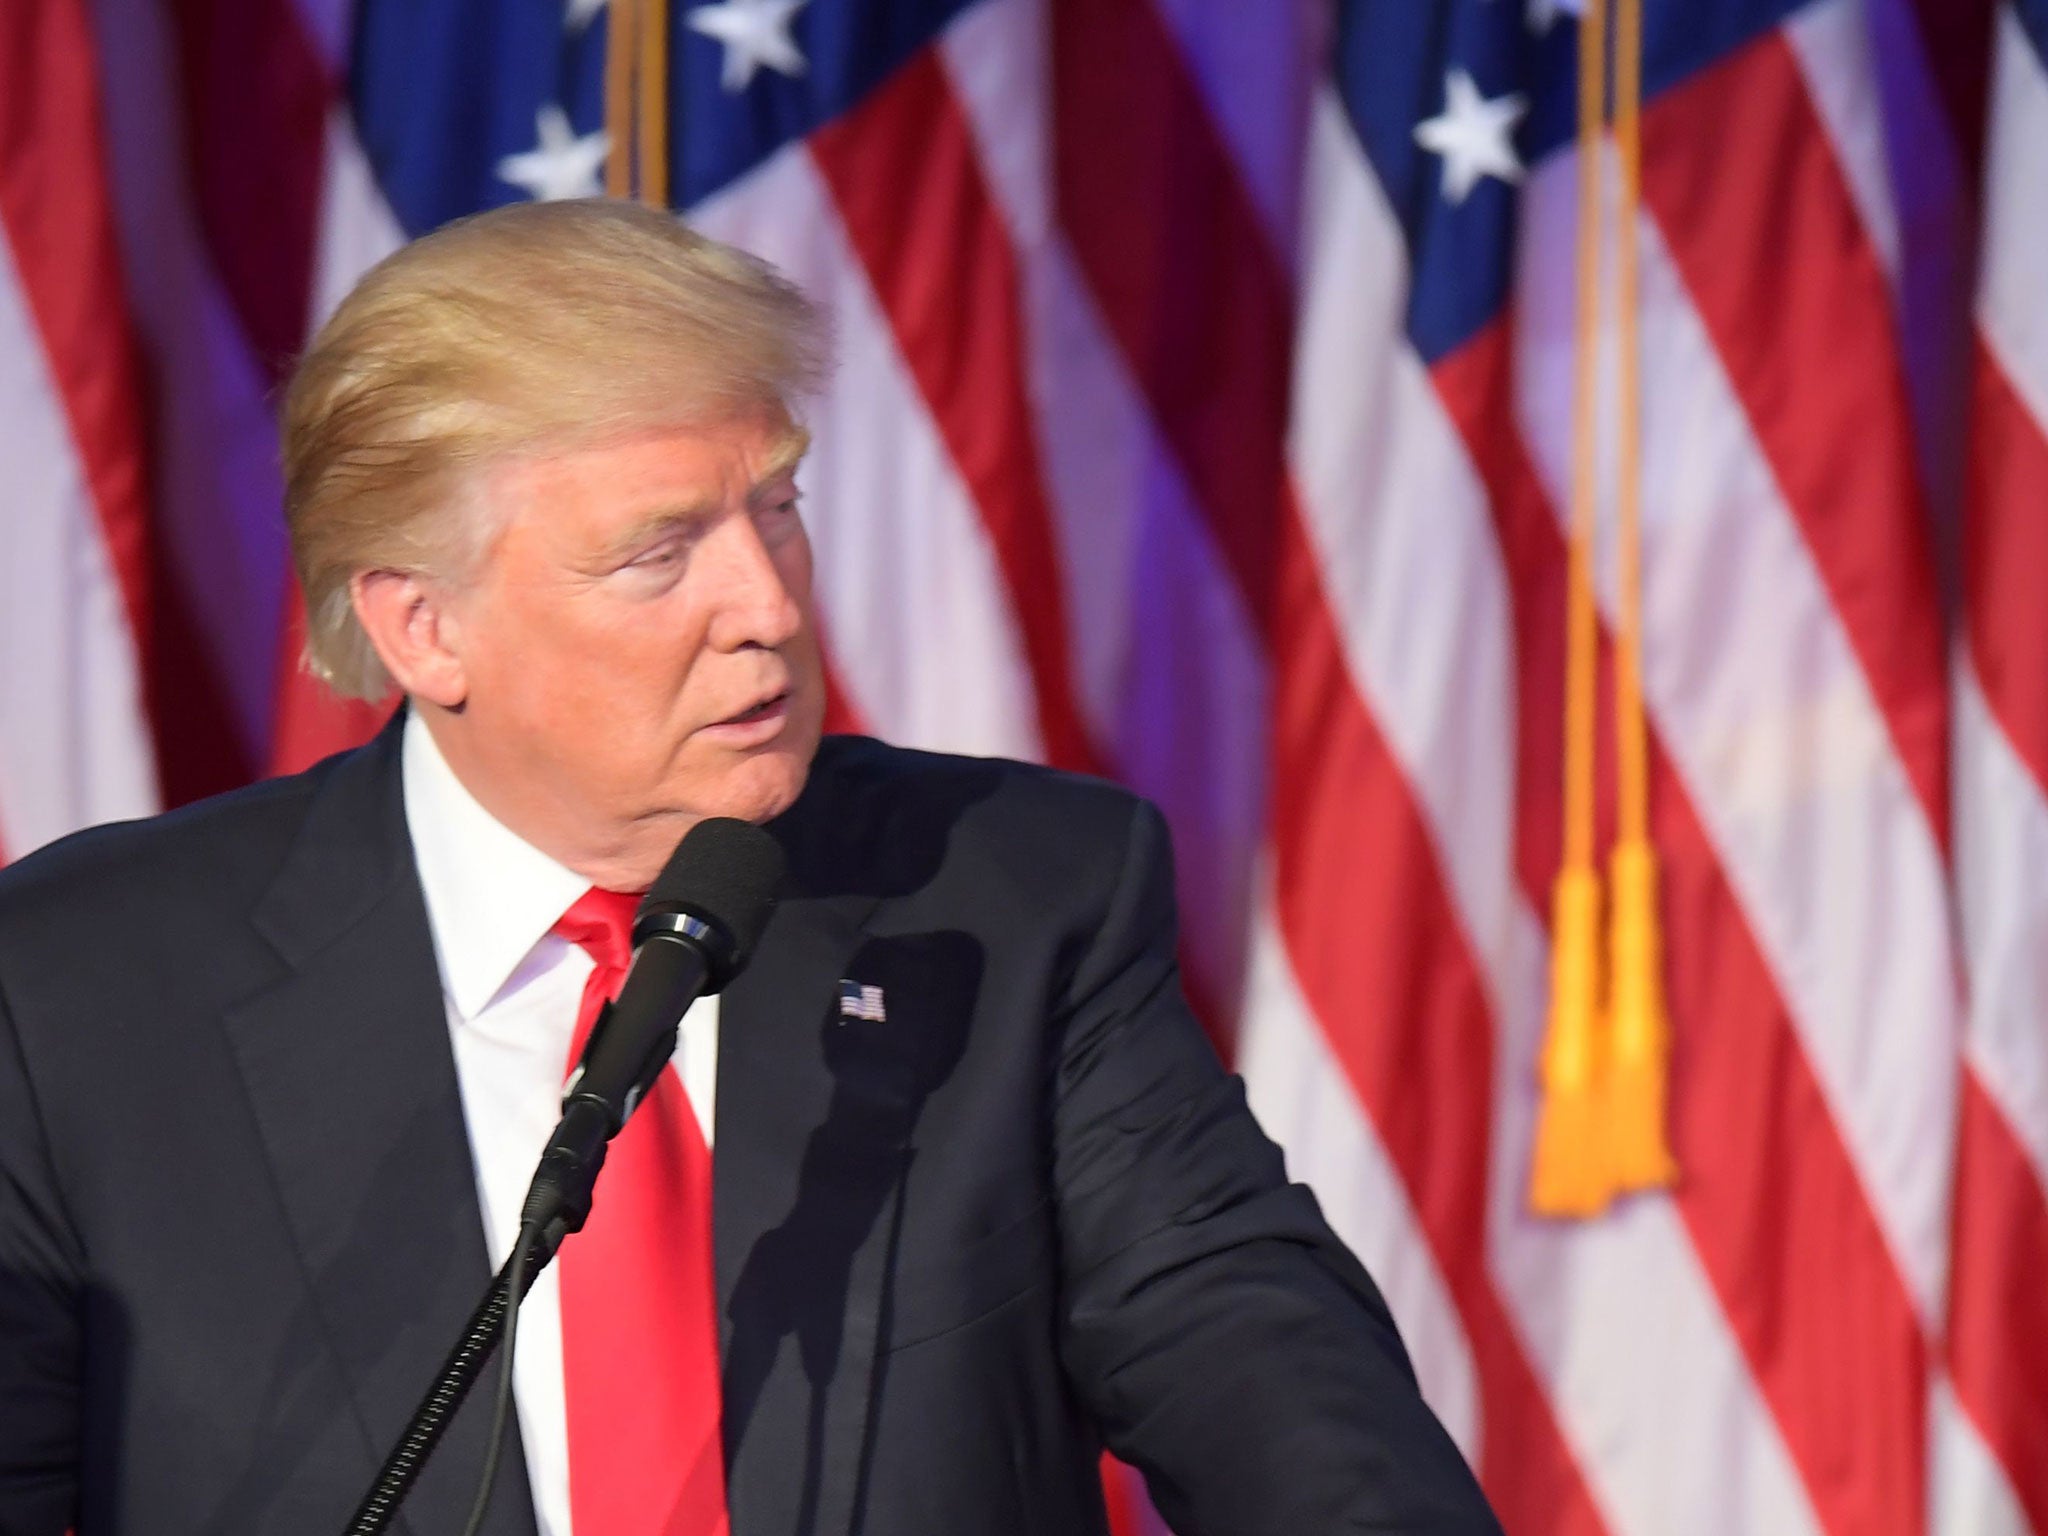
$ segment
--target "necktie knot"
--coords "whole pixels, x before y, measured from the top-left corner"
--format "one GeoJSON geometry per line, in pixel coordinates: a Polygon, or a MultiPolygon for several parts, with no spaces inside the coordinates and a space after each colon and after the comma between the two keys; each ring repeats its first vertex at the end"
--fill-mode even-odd
{"type": "Polygon", "coordinates": [[[582,947],[591,957],[598,973],[607,979],[606,994],[611,994],[630,963],[632,950],[632,925],[641,899],[638,895],[614,892],[593,887],[576,900],[551,929],[555,935],[582,947]]]}

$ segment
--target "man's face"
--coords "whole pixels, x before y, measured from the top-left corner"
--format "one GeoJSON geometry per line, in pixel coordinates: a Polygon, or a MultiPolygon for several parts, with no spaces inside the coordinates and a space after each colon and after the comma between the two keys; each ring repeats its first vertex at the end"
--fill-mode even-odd
{"type": "Polygon", "coordinates": [[[800,791],[822,730],[823,679],[811,609],[809,544],[798,515],[795,470],[804,439],[779,409],[765,409],[704,428],[667,430],[498,466],[484,478],[485,496],[506,523],[477,580],[449,600],[466,695],[437,736],[469,786],[499,818],[564,861],[617,884],[645,884],[694,821],[716,815],[761,822],[788,807],[800,791]]]}

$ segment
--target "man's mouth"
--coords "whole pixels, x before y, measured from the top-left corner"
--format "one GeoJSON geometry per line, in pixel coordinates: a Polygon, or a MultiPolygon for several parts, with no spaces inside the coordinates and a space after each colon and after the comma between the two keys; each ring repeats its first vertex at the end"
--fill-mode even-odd
{"type": "Polygon", "coordinates": [[[746,725],[769,717],[779,711],[788,699],[788,691],[784,690],[738,713],[718,722],[722,725],[746,725]]]}

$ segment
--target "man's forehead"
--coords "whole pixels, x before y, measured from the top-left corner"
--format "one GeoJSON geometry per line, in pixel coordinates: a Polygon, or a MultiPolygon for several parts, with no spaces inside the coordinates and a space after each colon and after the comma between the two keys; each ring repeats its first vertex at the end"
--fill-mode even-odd
{"type": "Polygon", "coordinates": [[[655,421],[605,432],[569,433],[537,443],[486,468],[486,475],[501,482],[538,473],[549,478],[565,473],[578,477],[594,474],[602,478],[624,459],[645,460],[650,450],[659,456],[667,446],[711,451],[718,458],[731,465],[730,450],[742,449],[745,476],[756,483],[785,474],[807,455],[812,434],[781,408],[763,408],[710,420],[655,421]]]}
{"type": "Polygon", "coordinates": [[[716,516],[737,496],[757,505],[781,494],[810,445],[810,432],[785,414],[755,413],[692,425],[676,423],[530,453],[495,484],[505,514],[504,529],[523,528],[549,546],[566,541],[578,554],[599,564],[674,527],[716,516]]]}

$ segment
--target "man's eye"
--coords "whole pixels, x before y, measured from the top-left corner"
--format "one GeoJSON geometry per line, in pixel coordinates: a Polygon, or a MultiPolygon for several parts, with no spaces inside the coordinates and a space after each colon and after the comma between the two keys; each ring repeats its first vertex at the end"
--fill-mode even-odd
{"type": "Polygon", "coordinates": [[[681,547],[676,541],[670,540],[657,545],[626,562],[627,569],[660,569],[677,563],[682,557],[681,547]]]}

